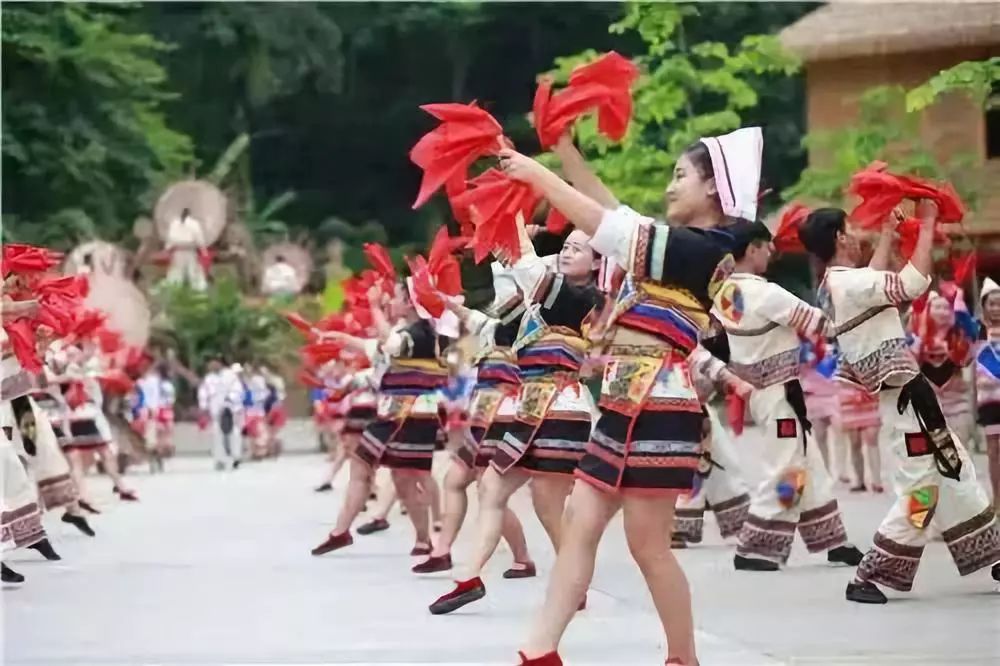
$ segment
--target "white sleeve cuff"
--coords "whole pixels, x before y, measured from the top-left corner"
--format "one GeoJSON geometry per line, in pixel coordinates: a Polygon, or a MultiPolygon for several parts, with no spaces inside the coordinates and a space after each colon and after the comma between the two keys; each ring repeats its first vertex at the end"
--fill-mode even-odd
{"type": "Polygon", "coordinates": [[[900,272],[899,276],[904,291],[909,300],[914,300],[920,297],[930,286],[932,277],[923,275],[912,263],[908,262],[900,272]]]}
{"type": "Polygon", "coordinates": [[[632,242],[636,229],[641,222],[649,220],[626,206],[621,206],[614,210],[606,210],[599,226],[589,242],[590,246],[596,251],[602,255],[613,258],[618,265],[630,271],[632,266],[631,253],[632,242]]]}

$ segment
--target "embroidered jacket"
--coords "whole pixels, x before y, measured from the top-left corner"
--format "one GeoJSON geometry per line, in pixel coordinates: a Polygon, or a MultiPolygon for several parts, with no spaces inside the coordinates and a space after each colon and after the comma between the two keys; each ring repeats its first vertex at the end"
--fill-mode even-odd
{"type": "Polygon", "coordinates": [[[976,356],[976,397],[978,405],[982,405],[994,403],[1000,404],[1000,327],[990,327],[987,332],[987,338],[981,345],[976,356]]]}
{"type": "Polygon", "coordinates": [[[898,307],[920,297],[930,285],[930,278],[921,273],[910,262],[898,273],[867,268],[830,267],[827,271],[819,290],[819,300],[840,349],[839,379],[860,385],[874,394],[884,385],[900,387],[918,375],[920,370],[914,355],[908,346],[898,307]]]}
{"type": "Polygon", "coordinates": [[[800,337],[810,339],[821,333],[826,319],[820,310],[809,305],[778,285],[758,276],[745,273],[734,273],[725,281],[715,297],[712,312],[722,324],[728,337],[730,354],[729,368],[736,375],[756,388],[763,388],[784,383],[798,378],[800,370],[800,337]]]}

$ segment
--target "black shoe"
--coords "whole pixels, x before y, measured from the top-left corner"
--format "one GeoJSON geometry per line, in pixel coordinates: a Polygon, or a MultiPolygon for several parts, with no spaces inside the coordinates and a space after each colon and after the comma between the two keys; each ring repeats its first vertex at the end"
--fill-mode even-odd
{"type": "Polygon", "coordinates": [[[827,554],[827,560],[831,563],[839,563],[851,566],[855,566],[859,565],[863,558],[863,553],[853,545],[848,545],[831,549],[827,554]]]}
{"type": "Polygon", "coordinates": [[[736,570],[751,571],[771,572],[779,570],[779,564],[762,559],[750,558],[739,555],[734,556],[734,565],[736,570]]]}
{"type": "Polygon", "coordinates": [[[1000,582],[1000,562],[994,564],[991,570],[991,576],[995,581],[1000,582]]]}
{"type": "Polygon", "coordinates": [[[368,535],[389,529],[389,524],[387,520],[383,519],[374,519],[357,528],[357,532],[361,535],[368,535]]]}
{"type": "Polygon", "coordinates": [[[852,582],[847,585],[845,596],[848,601],[853,601],[858,603],[873,604],[887,604],[887,597],[873,583],[867,582],[852,582]]]}
{"type": "Polygon", "coordinates": [[[233,463],[233,470],[239,469],[241,462],[240,460],[235,460],[233,463]]]}
{"type": "Polygon", "coordinates": [[[49,561],[58,561],[62,559],[57,552],[56,552],[46,537],[41,540],[27,547],[36,551],[49,561]]]}
{"type": "Polygon", "coordinates": [[[4,583],[9,583],[14,584],[19,583],[23,583],[25,579],[24,576],[12,570],[5,564],[0,563],[0,579],[4,583]]]}
{"type": "Polygon", "coordinates": [[[89,537],[94,537],[95,533],[83,515],[75,515],[67,512],[62,517],[61,521],[72,525],[89,537]]]}
{"type": "Polygon", "coordinates": [[[101,513],[98,509],[85,500],[79,498],[78,503],[81,508],[90,513],[97,515],[101,513]]]}
{"type": "Polygon", "coordinates": [[[328,482],[325,482],[314,489],[315,492],[320,493],[332,491],[333,489],[332,483],[328,482]]]}

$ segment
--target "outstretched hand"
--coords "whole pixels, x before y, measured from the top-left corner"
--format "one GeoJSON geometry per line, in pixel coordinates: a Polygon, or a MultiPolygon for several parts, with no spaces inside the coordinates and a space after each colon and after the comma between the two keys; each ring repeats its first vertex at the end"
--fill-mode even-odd
{"type": "Polygon", "coordinates": [[[509,178],[536,186],[548,170],[537,161],[510,148],[504,148],[499,154],[500,168],[509,178]]]}

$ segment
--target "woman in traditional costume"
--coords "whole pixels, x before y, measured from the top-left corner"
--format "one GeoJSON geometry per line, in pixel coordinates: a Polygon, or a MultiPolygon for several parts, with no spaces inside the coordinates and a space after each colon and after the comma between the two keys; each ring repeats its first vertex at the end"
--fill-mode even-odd
{"type": "Polygon", "coordinates": [[[985,331],[985,339],[980,345],[976,358],[976,376],[978,423],[983,427],[986,443],[992,499],[995,511],[1000,512],[1000,285],[990,278],[986,278],[983,283],[981,292],[982,314],[985,331]]]}
{"type": "MultiPolygon", "coordinates": [[[[589,345],[584,329],[585,318],[603,302],[593,278],[600,260],[589,246],[589,237],[578,229],[569,234],[557,259],[557,270],[550,270],[545,261],[537,256],[523,224],[519,219],[520,257],[510,269],[525,298],[517,336],[511,347],[516,355],[521,385],[515,416],[496,446],[482,480],[474,555],[454,589],[430,605],[431,614],[447,614],[486,595],[485,586],[480,575],[500,541],[507,504],[513,493],[530,480],[533,506],[556,551],[559,547],[565,502],[572,488],[574,474],[590,437],[594,408],[590,394],[579,378],[589,345]]],[[[581,605],[586,595],[582,589],[576,604],[581,605]]]]}
{"type": "Polygon", "coordinates": [[[429,555],[431,551],[429,499],[422,485],[431,470],[439,425],[436,390],[444,383],[446,373],[440,357],[450,338],[438,333],[440,322],[421,309],[414,296],[411,278],[406,289],[397,289],[392,308],[401,315],[401,323],[393,327],[383,341],[361,339],[344,333],[332,331],[323,334],[351,348],[366,353],[373,362],[382,366],[377,417],[367,427],[351,460],[351,480],[344,506],[333,529],[325,541],[312,551],[314,555],[320,555],[351,545],[350,525],[363,508],[376,471],[380,465],[390,469],[395,487],[415,529],[417,539],[410,555],[429,555]]]}
{"type": "Polygon", "coordinates": [[[756,216],[762,137],[759,128],[749,128],[721,137],[709,137],[689,147],[679,159],[666,192],[667,214],[673,225],[660,224],[625,207],[614,209],[580,192],[534,160],[510,150],[501,151],[501,163],[509,177],[529,183],[581,231],[592,236],[590,246],[619,265],[617,297],[607,322],[606,366],[600,401],[601,414],[579,467],[545,604],[537,617],[521,655],[523,664],[562,664],[556,649],[593,575],[597,545],[612,516],[623,508],[626,537],[632,554],[645,578],[667,635],[669,664],[696,665],[693,621],[688,583],[669,546],[678,495],[692,489],[701,458],[704,412],[692,384],[687,358],[711,325],[708,313],[714,293],[733,267],[726,217],[752,219],[756,216]]]}
{"type": "Polygon", "coordinates": [[[803,345],[803,365],[801,379],[808,415],[813,427],[814,440],[819,448],[829,473],[837,478],[840,483],[846,484],[850,482],[847,472],[847,460],[848,450],[839,427],[839,414],[840,410],[839,387],[833,376],[836,370],[836,360],[833,346],[823,341],[813,343],[806,341],[803,345]]]}
{"type": "MultiPolygon", "coordinates": [[[[445,513],[442,533],[428,559],[414,566],[414,573],[428,573],[447,570],[452,567],[451,548],[465,519],[468,505],[467,492],[469,486],[482,478],[504,437],[514,423],[521,385],[517,356],[513,348],[526,307],[522,293],[512,272],[496,262],[492,270],[494,299],[483,311],[468,308],[451,301],[448,305],[461,317],[464,329],[477,341],[474,362],[476,370],[476,384],[470,400],[467,422],[460,430],[460,441],[452,453],[452,459],[444,480],[445,492],[445,513]]],[[[529,555],[522,525],[516,515],[508,507],[504,507],[500,533],[513,551],[514,563],[504,574],[504,578],[522,578],[535,576],[535,566],[529,555]]]]}
{"type": "Polygon", "coordinates": [[[924,311],[911,318],[911,327],[915,336],[914,350],[922,371],[934,388],[943,413],[952,431],[964,442],[971,442],[975,434],[975,419],[973,411],[971,386],[965,377],[965,369],[974,359],[974,340],[978,337],[979,327],[967,309],[962,290],[947,283],[942,283],[942,292],[929,291],[924,311]]]}
{"type": "Polygon", "coordinates": [[[850,455],[855,477],[855,485],[851,488],[851,492],[864,492],[870,487],[874,493],[883,493],[879,436],[881,421],[878,398],[862,387],[840,383],[838,387],[839,410],[836,420],[837,428],[847,440],[850,446],[850,455]],[[866,483],[865,465],[867,461],[868,472],[866,483]]]}

